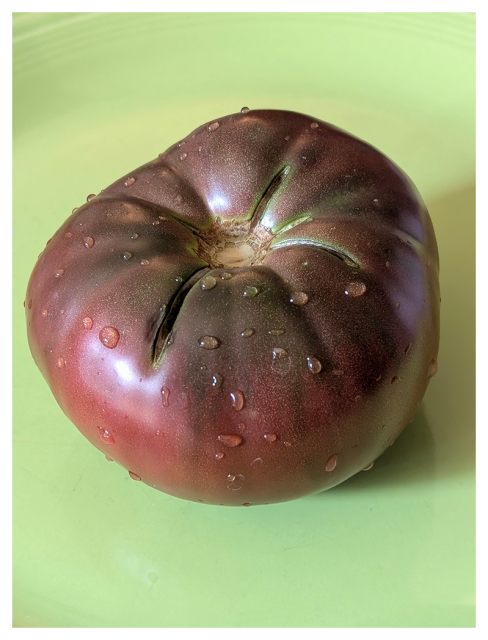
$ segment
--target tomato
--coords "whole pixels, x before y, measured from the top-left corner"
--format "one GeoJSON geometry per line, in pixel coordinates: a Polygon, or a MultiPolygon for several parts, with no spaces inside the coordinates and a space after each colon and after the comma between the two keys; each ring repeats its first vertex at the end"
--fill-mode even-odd
{"type": "Polygon", "coordinates": [[[289,500],[328,489],[371,465],[393,442],[412,417],[436,368],[439,334],[438,251],[430,217],[414,186],[398,167],[373,147],[325,122],[294,112],[244,109],[238,113],[209,122],[147,164],[124,176],[73,212],[44,249],[31,275],[26,300],[29,347],[62,410],[91,443],[130,472],[131,477],[169,494],[190,500],[225,505],[255,505],[289,500]]]}

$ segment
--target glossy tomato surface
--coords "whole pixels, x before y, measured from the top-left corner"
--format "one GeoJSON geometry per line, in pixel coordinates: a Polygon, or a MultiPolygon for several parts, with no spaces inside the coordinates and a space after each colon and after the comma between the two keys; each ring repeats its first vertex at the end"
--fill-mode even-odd
{"type": "Polygon", "coordinates": [[[400,169],[373,147],[322,121],[292,111],[246,110],[205,124],[152,161],[126,175],[76,209],[48,243],[33,270],[26,297],[29,344],[35,360],[63,411],[97,449],[126,468],[134,479],[181,498],[221,505],[263,504],[293,499],[332,487],[369,466],[392,443],[412,417],[436,368],[439,334],[438,252],[430,218],[415,188],[400,169]]]}

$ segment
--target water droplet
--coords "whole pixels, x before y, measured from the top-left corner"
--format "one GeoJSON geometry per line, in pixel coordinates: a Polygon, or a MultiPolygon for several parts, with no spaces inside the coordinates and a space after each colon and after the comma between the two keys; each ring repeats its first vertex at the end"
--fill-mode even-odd
{"type": "Polygon", "coordinates": [[[151,222],[152,226],[156,226],[160,225],[160,221],[159,219],[151,222]]]}
{"type": "Polygon", "coordinates": [[[248,507],[252,506],[252,503],[245,502],[247,503],[242,503],[242,506],[248,507]]]}
{"type": "Polygon", "coordinates": [[[130,235],[130,239],[134,240],[138,238],[139,236],[139,234],[137,233],[133,233],[130,235]]]}
{"type": "Polygon", "coordinates": [[[288,352],[284,349],[279,347],[276,347],[272,349],[272,354],[273,360],[281,360],[289,357],[289,356],[288,352]]]}
{"type": "Polygon", "coordinates": [[[391,380],[391,384],[392,384],[396,383],[399,379],[398,376],[394,376],[391,380]]]}
{"type": "Polygon", "coordinates": [[[140,262],[141,265],[146,266],[149,264],[149,260],[145,259],[142,259],[140,262]]]}
{"type": "Polygon", "coordinates": [[[299,291],[301,292],[293,292],[290,297],[290,302],[296,305],[301,306],[302,306],[308,303],[309,299],[308,295],[306,293],[299,291]]]}
{"type": "Polygon", "coordinates": [[[202,278],[201,283],[201,289],[204,290],[209,290],[213,289],[216,285],[217,283],[216,279],[212,276],[209,275],[202,278]]]}
{"type": "Polygon", "coordinates": [[[132,254],[129,252],[124,252],[124,254],[122,256],[124,260],[130,260],[132,258],[132,254]]]}
{"type": "Polygon", "coordinates": [[[246,297],[250,297],[250,298],[254,297],[258,294],[258,290],[256,287],[252,286],[246,286],[243,292],[243,296],[246,297]]]}
{"type": "Polygon", "coordinates": [[[65,309],[61,309],[60,312],[61,315],[64,315],[66,313],[65,309]]]}
{"type": "Polygon", "coordinates": [[[111,326],[106,326],[100,331],[99,338],[103,345],[108,348],[112,349],[116,347],[120,339],[120,335],[117,329],[111,326]]]}
{"type": "Polygon", "coordinates": [[[164,386],[163,386],[161,390],[162,398],[162,403],[164,407],[168,407],[169,405],[169,399],[170,391],[168,387],[164,386]]]}
{"type": "Polygon", "coordinates": [[[261,457],[258,457],[254,459],[250,464],[253,468],[259,468],[263,465],[263,461],[261,457]]]}
{"type": "Polygon", "coordinates": [[[113,460],[112,458],[106,455],[105,457],[107,461],[112,462],[113,460]]]}
{"type": "Polygon", "coordinates": [[[214,131],[219,127],[219,123],[218,122],[214,122],[207,126],[209,131],[214,131]]]}
{"type": "Polygon", "coordinates": [[[181,147],[185,145],[187,143],[185,142],[187,141],[183,140],[178,143],[178,147],[181,147]]]}
{"type": "Polygon", "coordinates": [[[241,489],[243,485],[245,480],[245,476],[241,474],[228,474],[227,479],[228,481],[229,479],[229,483],[226,487],[230,490],[237,490],[241,489]]]}
{"type": "Polygon", "coordinates": [[[96,194],[89,194],[87,197],[87,202],[89,202],[96,197],[96,194]]]}
{"type": "Polygon", "coordinates": [[[72,214],[74,214],[78,209],[78,207],[74,207],[72,210],[72,214]]]}
{"type": "Polygon", "coordinates": [[[289,141],[290,140],[290,136],[285,136],[285,141],[289,141]]]}
{"type": "Polygon", "coordinates": [[[272,329],[267,331],[268,335],[274,336],[278,336],[283,334],[285,333],[285,329],[284,328],[281,328],[277,329],[272,329]]]}
{"type": "Polygon", "coordinates": [[[432,359],[428,369],[427,376],[429,378],[433,377],[437,373],[438,369],[437,359],[432,359]]]}
{"type": "Polygon", "coordinates": [[[65,361],[63,357],[58,357],[56,362],[56,366],[59,368],[63,368],[65,365],[65,361]]]}
{"type": "Polygon", "coordinates": [[[188,156],[188,154],[187,153],[183,153],[179,156],[180,160],[185,160],[188,156]]]}
{"type": "Polygon", "coordinates": [[[180,283],[184,282],[183,281],[183,278],[179,276],[175,277],[175,282],[180,283]]]}
{"type": "Polygon", "coordinates": [[[190,407],[191,403],[191,399],[189,394],[187,393],[181,393],[179,397],[180,397],[181,401],[181,405],[182,407],[187,409],[190,407]]]}
{"type": "Polygon", "coordinates": [[[222,272],[220,276],[222,280],[228,280],[232,278],[232,273],[228,272],[222,272]]]}
{"type": "Polygon", "coordinates": [[[310,124],[310,127],[313,129],[318,128],[319,125],[315,122],[314,122],[310,124]]]}
{"type": "Polygon", "coordinates": [[[48,311],[47,309],[43,309],[41,313],[42,317],[44,317],[44,318],[48,316],[48,311]]]}
{"type": "Polygon", "coordinates": [[[239,390],[232,392],[230,394],[233,408],[237,411],[239,411],[243,409],[245,402],[245,398],[243,392],[239,390]]]}
{"type": "Polygon", "coordinates": [[[124,182],[124,187],[129,187],[135,183],[136,179],[133,177],[128,177],[124,182]]]}
{"type": "Polygon", "coordinates": [[[98,427],[99,433],[99,435],[103,442],[107,444],[114,444],[115,442],[114,438],[113,437],[108,430],[107,430],[102,427],[98,427]]]}
{"type": "Polygon", "coordinates": [[[141,477],[134,473],[135,472],[129,471],[129,475],[133,480],[137,481],[141,481],[141,477]]]}
{"type": "Polygon", "coordinates": [[[220,346],[220,342],[217,337],[206,335],[200,337],[198,343],[199,341],[199,346],[206,349],[215,349],[219,347],[220,346]]]}
{"type": "Polygon", "coordinates": [[[238,434],[224,434],[218,436],[218,440],[223,444],[228,447],[233,448],[239,446],[243,443],[243,437],[238,434]]]}
{"type": "Polygon", "coordinates": [[[326,463],[325,469],[328,473],[334,470],[337,464],[337,454],[332,454],[328,459],[326,463]]]}
{"type": "Polygon", "coordinates": [[[30,310],[32,307],[32,299],[30,299],[28,303],[28,309],[30,310]]]}
{"type": "Polygon", "coordinates": [[[278,347],[274,347],[272,350],[272,362],[271,366],[274,371],[283,375],[284,374],[288,373],[291,367],[291,359],[288,353],[285,349],[278,347]]]}
{"type": "MultiPolygon", "coordinates": [[[[157,581],[158,577],[158,574],[152,571],[147,574],[147,576],[148,580],[153,584],[157,581]]],[[[154,507],[154,504],[153,505],[154,507]]]]}
{"type": "Polygon", "coordinates": [[[371,469],[374,465],[374,461],[372,462],[366,467],[361,470],[363,471],[367,471],[371,469]]]}
{"type": "Polygon", "coordinates": [[[380,203],[378,202],[380,201],[376,198],[372,200],[374,201],[373,202],[376,204],[380,203]]]}
{"type": "Polygon", "coordinates": [[[308,370],[313,374],[318,374],[322,369],[322,365],[320,361],[316,358],[312,356],[308,356],[307,358],[307,362],[308,370]]]}
{"type": "Polygon", "coordinates": [[[214,374],[212,378],[212,386],[216,388],[220,388],[223,382],[223,377],[219,374],[214,374]]]}
{"type": "Polygon", "coordinates": [[[366,290],[366,285],[361,282],[350,282],[345,290],[345,294],[354,297],[358,297],[364,294],[366,290]]]}
{"type": "Polygon", "coordinates": [[[93,321],[91,317],[84,317],[82,321],[85,330],[91,330],[93,326],[93,321]]]}
{"type": "Polygon", "coordinates": [[[273,443],[277,441],[278,437],[275,433],[268,433],[263,436],[266,442],[271,443],[273,443]]]}
{"type": "Polygon", "coordinates": [[[67,232],[65,235],[65,238],[69,238],[68,239],[72,237],[73,234],[71,232],[67,232]]]}
{"type": "Polygon", "coordinates": [[[173,333],[170,333],[167,338],[166,343],[168,345],[169,345],[173,344],[174,340],[174,338],[173,333]]]}
{"type": "Polygon", "coordinates": [[[240,336],[246,338],[253,336],[255,334],[255,330],[252,328],[247,328],[240,332],[240,336]]]}
{"type": "Polygon", "coordinates": [[[219,452],[214,455],[215,459],[220,460],[224,458],[225,456],[225,454],[223,452],[219,452]]]}
{"type": "Polygon", "coordinates": [[[245,114],[249,112],[250,110],[249,108],[245,106],[246,107],[242,107],[240,111],[242,113],[240,114],[245,114]]]}
{"type": "Polygon", "coordinates": [[[63,276],[65,272],[65,270],[63,269],[58,269],[55,273],[54,277],[57,278],[59,278],[63,276]]]}
{"type": "Polygon", "coordinates": [[[94,245],[94,239],[91,237],[87,237],[85,238],[83,243],[86,248],[92,248],[94,245]]]}

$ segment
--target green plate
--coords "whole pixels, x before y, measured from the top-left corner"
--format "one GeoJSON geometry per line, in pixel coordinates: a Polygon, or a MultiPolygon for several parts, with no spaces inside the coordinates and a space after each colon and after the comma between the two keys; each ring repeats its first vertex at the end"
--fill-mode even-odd
{"type": "Polygon", "coordinates": [[[20,627],[475,627],[475,14],[444,13],[14,13],[13,274],[14,423],[13,428],[13,625],[20,627]],[[426,201],[436,229],[441,259],[442,323],[439,369],[412,423],[368,473],[361,473],[328,492],[288,503],[245,509],[215,507],[182,501],[131,481],[124,469],[104,459],[63,416],[30,356],[26,339],[23,300],[29,275],[45,243],[75,207],[130,170],[146,162],[204,122],[244,107],[296,110],[333,123],[377,146],[410,175],[426,201]]]}

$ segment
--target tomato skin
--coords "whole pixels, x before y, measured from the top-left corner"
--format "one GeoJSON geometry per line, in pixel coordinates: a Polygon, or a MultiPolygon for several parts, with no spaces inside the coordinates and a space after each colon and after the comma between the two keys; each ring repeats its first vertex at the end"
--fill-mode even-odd
{"type": "Polygon", "coordinates": [[[332,487],[371,464],[391,444],[412,417],[435,370],[439,339],[438,249],[428,212],[408,178],[376,149],[322,121],[292,112],[264,110],[230,115],[204,125],[156,159],[123,177],[78,209],[60,227],[39,258],[28,284],[26,310],[30,351],[62,409],[89,441],[148,485],[180,498],[224,505],[263,504],[293,499],[332,487]]]}

